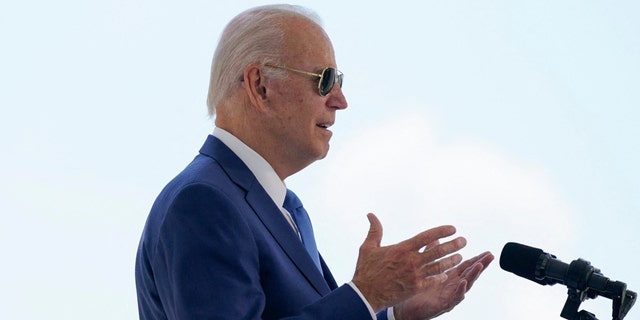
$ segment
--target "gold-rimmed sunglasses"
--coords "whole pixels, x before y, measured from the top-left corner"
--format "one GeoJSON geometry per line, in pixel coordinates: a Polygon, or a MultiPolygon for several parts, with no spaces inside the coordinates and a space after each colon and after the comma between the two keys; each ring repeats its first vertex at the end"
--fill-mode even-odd
{"type": "Polygon", "coordinates": [[[318,87],[318,91],[321,96],[326,96],[332,89],[336,83],[341,87],[342,87],[343,80],[344,76],[342,72],[332,67],[328,67],[324,68],[320,74],[305,71],[284,66],[280,65],[270,64],[265,64],[265,66],[269,67],[282,69],[303,74],[319,78],[318,87]]]}

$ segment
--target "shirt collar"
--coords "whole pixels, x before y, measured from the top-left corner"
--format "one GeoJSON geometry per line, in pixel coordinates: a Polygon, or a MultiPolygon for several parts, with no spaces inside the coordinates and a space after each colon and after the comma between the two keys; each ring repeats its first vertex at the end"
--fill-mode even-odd
{"type": "Polygon", "coordinates": [[[214,136],[220,140],[236,154],[245,164],[254,175],[260,184],[275,203],[281,207],[283,205],[286,193],[286,185],[279,177],[271,165],[261,156],[236,137],[227,131],[221,128],[215,127],[213,133],[214,136]]]}

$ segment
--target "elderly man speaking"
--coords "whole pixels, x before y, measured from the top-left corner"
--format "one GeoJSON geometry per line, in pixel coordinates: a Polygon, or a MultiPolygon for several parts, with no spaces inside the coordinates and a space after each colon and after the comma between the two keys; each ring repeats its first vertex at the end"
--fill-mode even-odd
{"type": "Polygon", "coordinates": [[[407,240],[391,246],[381,246],[382,226],[374,214],[369,214],[370,229],[360,249],[353,279],[339,287],[317,249],[309,216],[296,195],[285,187],[285,179],[327,155],[337,112],[348,107],[342,91],[343,75],[337,68],[332,44],[315,14],[302,7],[285,5],[255,7],[239,14],[226,27],[219,41],[213,60],[208,100],[210,114],[215,117],[215,128],[193,161],[164,188],[153,205],[142,234],[136,261],[136,282],[140,319],[147,319],[395,319],[430,319],[450,310],[460,302],[473,283],[494,257],[489,251],[463,262],[457,251],[465,246],[466,239],[459,237],[444,241],[456,233],[454,226],[441,226],[424,231],[407,240]]]}

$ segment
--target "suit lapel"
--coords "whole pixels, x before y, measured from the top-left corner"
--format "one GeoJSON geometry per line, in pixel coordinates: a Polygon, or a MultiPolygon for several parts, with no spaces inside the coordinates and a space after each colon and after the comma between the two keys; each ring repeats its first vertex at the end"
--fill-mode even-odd
{"type": "MultiPolygon", "coordinates": [[[[296,234],[272,200],[245,164],[223,143],[218,139],[210,135],[201,149],[200,153],[216,159],[232,180],[246,191],[246,201],[252,207],[253,211],[282,249],[316,290],[322,295],[326,295],[331,291],[327,282],[317,268],[296,234]]],[[[324,269],[328,270],[325,264],[324,269]]]]}
{"type": "Polygon", "coordinates": [[[271,199],[259,184],[255,183],[247,194],[247,200],[254,210],[254,211],[280,246],[320,294],[324,295],[330,292],[327,282],[324,279],[298,237],[291,226],[284,218],[281,211],[277,208],[271,199]]]}

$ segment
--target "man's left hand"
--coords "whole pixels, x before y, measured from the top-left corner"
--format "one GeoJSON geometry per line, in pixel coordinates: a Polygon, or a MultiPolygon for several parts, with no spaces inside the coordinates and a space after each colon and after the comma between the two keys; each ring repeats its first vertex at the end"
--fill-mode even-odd
{"type": "Polygon", "coordinates": [[[469,291],[473,284],[495,257],[489,252],[485,252],[471,259],[465,261],[453,268],[446,271],[447,279],[437,283],[412,297],[394,306],[394,315],[397,320],[421,320],[432,319],[442,314],[451,310],[464,299],[465,293],[469,291]]]}

